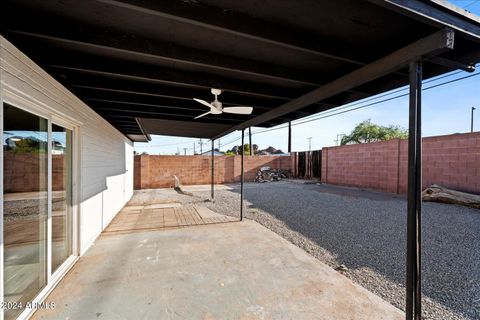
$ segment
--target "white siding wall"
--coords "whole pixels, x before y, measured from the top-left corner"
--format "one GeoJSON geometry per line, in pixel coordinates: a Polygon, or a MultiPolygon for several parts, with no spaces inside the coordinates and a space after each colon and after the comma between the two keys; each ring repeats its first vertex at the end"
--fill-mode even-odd
{"type": "Polygon", "coordinates": [[[78,126],[79,140],[79,182],[80,253],[84,253],[115,215],[131,197],[133,193],[133,143],[55,80],[4,38],[0,36],[1,48],[1,67],[2,71],[1,88],[5,102],[14,101],[23,101],[28,105],[38,106],[41,113],[66,119],[78,126]]]}

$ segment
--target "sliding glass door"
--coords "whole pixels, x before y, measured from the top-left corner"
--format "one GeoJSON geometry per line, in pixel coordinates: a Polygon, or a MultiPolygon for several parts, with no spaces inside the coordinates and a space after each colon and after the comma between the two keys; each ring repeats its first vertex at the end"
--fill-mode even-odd
{"type": "Polygon", "coordinates": [[[3,212],[4,274],[4,299],[6,307],[4,313],[5,319],[15,319],[48,283],[49,279],[72,254],[72,131],[56,124],[52,124],[46,119],[5,103],[3,109],[4,122],[3,127],[3,165],[4,169],[3,190],[4,208],[3,212]]]}
{"type": "Polygon", "coordinates": [[[8,307],[5,312],[5,319],[15,319],[24,308],[27,302],[31,301],[46,284],[47,274],[47,229],[48,207],[47,197],[48,167],[48,120],[8,105],[4,105],[4,139],[3,143],[4,161],[4,213],[3,217],[4,231],[4,299],[8,307]]]}
{"type": "Polygon", "coordinates": [[[52,272],[55,272],[58,268],[72,253],[72,218],[71,209],[72,185],[71,181],[72,165],[72,131],[54,124],[52,126],[52,222],[52,272]]]}

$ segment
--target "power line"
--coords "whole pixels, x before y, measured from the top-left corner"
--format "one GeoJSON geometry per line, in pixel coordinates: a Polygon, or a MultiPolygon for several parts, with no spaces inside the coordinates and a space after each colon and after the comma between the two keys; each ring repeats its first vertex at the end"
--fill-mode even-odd
{"type": "MultiPolygon", "coordinates": [[[[391,91],[363,99],[362,100],[346,104],[346,105],[331,109],[321,112],[324,113],[328,113],[337,111],[340,109],[344,109],[353,106],[365,103],[366,102],[379,99],[402,91],[408,90],[408,86],[403,86],[405,87],[398,88],[391,91]]],[[[462,73],[464,72],[462,71],[454,71],[456,72],[449,73],[444,75],[429,79],[423,82],[423,84],[425,84],[437,81],[446,78],[462,73]]],[[[319,114],[314,114],[303,118],[301,118],[305,120],[318,115],[319,114]]]]}
{"type": "MultiPolygon", "coordinates": [[[[402,91],[408,90],[408,87],[402,87],[385,93],[343,106],[305,117],[300,121],[290,124],[293,126],[311,122],[330,117],[336,115],[345,113],[368,107],[393,100],[403,97],[408,96],[408,93],[401,94],[381,100],[366,104],[363,104],[366,102],[379,99],[402,91]],[[355,106],[358,107],[351,108],[355,106]]],[[[421,90],[424,91],[473,77],[480,75],[480,72],[432,85],[428,87],[425,87],[421,90]]],[[[437,81],[464,72],[462,71],[457,71],[452,73],[427,80],[422,83],[425,84],[437,81]]],[[[288,125],[282,125],[277,127],[257,130],[251,133],[252,135],[283,129],[288,127],[288,125]]],[[[138,146],[141,147],[156,147],[175,146],[183,144],[191,143],[191,141],[186,142],[176,143],[161,145],[138,146]]],[[[240,137],[225,143],[221,143],[220,146],[226,146],[235,142],[236,142],[242,138],[240,137]]],[[[222,139],[234,133],[234,131],[222,137],[222,139]]],[[[194,148],[184,148],[190,150],[194,148]]]]}
{"type": "MultiPolygon", "coordinates": [[[[381,103],[389,101],[409,95],[406,93],[371,103],[346,110],[342,110],[346,107],[337,108],[335,113],[329,114],[321,113],[321,115],[316,117],[312,119],[305,120],[294,123],[292,123],[292,126],[306,123],[326,118],[336,115],[364,108],[375,105],[381,103]]],[[[480,72],[475,74],[470,74],[470,75],[440,83],[421,89],[424,91],[438,87],[455,82],[480,75],[480,72]]],[[[267,129],[260,131],[255,131],[252,135],[254,134],[267,132],[275,130],[283,129],[288,127],[288,124],[280,127],[267,129]]]]}
{"type": "Polygon", "coordinates": [[[473,0],[472,2],[464,6],[463,5],[463,9],[465,9],[472,6],[473,5],[479,2],[480,0],[473,0]]]}

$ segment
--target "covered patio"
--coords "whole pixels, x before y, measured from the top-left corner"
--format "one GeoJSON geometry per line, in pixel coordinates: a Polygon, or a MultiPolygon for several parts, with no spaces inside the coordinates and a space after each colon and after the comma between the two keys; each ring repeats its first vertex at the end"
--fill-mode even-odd
{"type": "MultiPolygon", "coordinates": [[[[154,1],[141,0],[53,1],[5,1],[2,34],[8,80],[8,98],[25,89],[30,93],[18,103],[30,102],[48,110],[49,124],[59,115],[75,120],[75,134],[86,133],[74,148],[73,171],[78,177],[72,190],[82,183],[87,187],[76,191],[69,205],[79,205],[81,216],[72,210],[72,259],[81,258],[49,298],[66,302],[53,311],[38,310],[36,318],[159,318],[163,316],[183,318],[316,318],[320,315],[327,319],[399,319],[403,313],[311,258],[304,252],[254,223],[243,221],[245,131],[253,126],[268,128],[283,124],[288,125],[288,152],[292,151],[292,121],[404,86],[409,86],[408,200],[406,235],[406,284],[405,319],[421,319],[421,147],[422,81],[457,69],[472,73],[480,59],[480,18],[444,1],[391,0],[289,1],[218,1],[214,0],[154,1]],[[124,138],[131,142],[148,142],[152,134],[210,139],[211,145],[211,201],[215,199],[214,141],[236,131],[241,131],[242,148],[239,223],[227,223],[228,217],[202,218],[199,211],[180,210],[165,203],[150,203],[129,207],[113,218],[130,196],[126,178],[120,174],[117,182],[102,177],[116,161],[123,165],[117,169],[122,175],[129,172],[130,146],[108,151],[107,147],[124,138]],[[254,109],[249,114],[230,114],[226,108],[241,105],[254,109]],[[100,223],[93,224],[89,211],[101,206],[100,223]],[[107,125],[118,131],[105,134],[96,130],[107,125]],[[104,195],[103,191],[119,185],[116,195],[104,195]],[[216,107],[205,115],[205,107],[213,98],[216,107]],[[77,110],[78,98],[91,109],[77,110]],[[80,206],[90,198],[98,201],[87,206],[80,206]],[[79,158],[78,147],[90,156],[79,158]],[[87,250],[101,231],[102,235],[91,249],[87,250]],[[167,230],[193,224],[208,225],[167,230]],[[18,54],[17,50],[26,54],[33,62],[18,54]],[[221,224],[200,223],[218,220],[221,224]],[[42,75],[43,69],[54,78],[42,75]],[[192,98],[207,100],[200,104],[192,98]],[[108,219],[102,215],[108,209],[108,219]]],[[[46,258],[34,264],[46,266],[41,298],[34,289],[31,294],[41,301],[64,274],[51,281],[51,249],[46,249],[46,258]]],[[[52,166],[50,157],[46,163],[47,203],[52,197],[52,166]]],[[[45,220],[52,221],[52,204],[46,204],[45,220]]],[[[51,145],[52,128],[46,134],[46,144],[51,145]]],[[[34,309],[24,311],[20,317],[27,318],[34,309]]]]}
{"type": "MultiPolygon", "coordinates": [[[[273,232],[253,221],[233,222],[202,225],[191,224],[178,228],[140,230],[134,226],[120,233],[112,231],[115,219],[90,249],[70,271],[45,301],[58,303],[54,310],[38,310],[32,319],[254,319],[370,319],[398,320],[404,318],[403,312],[345,277],[273,232]]],[[[148,220],[149,212],[136,213],[148,220]]],[[[186,208],[176,207],[180,212],[186,208]]],[[[128,204],[123,210],[129,210],[128,204]]]]}

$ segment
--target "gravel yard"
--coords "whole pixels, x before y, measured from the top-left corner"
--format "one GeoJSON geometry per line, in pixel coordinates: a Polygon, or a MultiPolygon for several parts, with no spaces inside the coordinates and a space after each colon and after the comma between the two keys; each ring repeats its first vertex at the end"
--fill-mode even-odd
{"type": "MultiPolygon", "coordinates": [[[[406,230],[406,199],[389,194],[349,188],[284,181],[272,183],[258,184],[250,183],[245,185],[246,218],[255,220],[334,268],[342,263],[349,269],[342,273],[404,311],[404,287],[406,230]]],[[[423,203],[423,230],[422,275],[425,319],[480,319],[480,211],[457,206],[434,203],[423,203]]],[[[216,202],[204,202],[211,194],[205,189],[192,191],[195,196],[165,194],[166,198],[186,203],[203,203],[217,212],[234,216],[239,215],[239,187],[235,186],[230,190],[216,190],[216,202]]]]}

